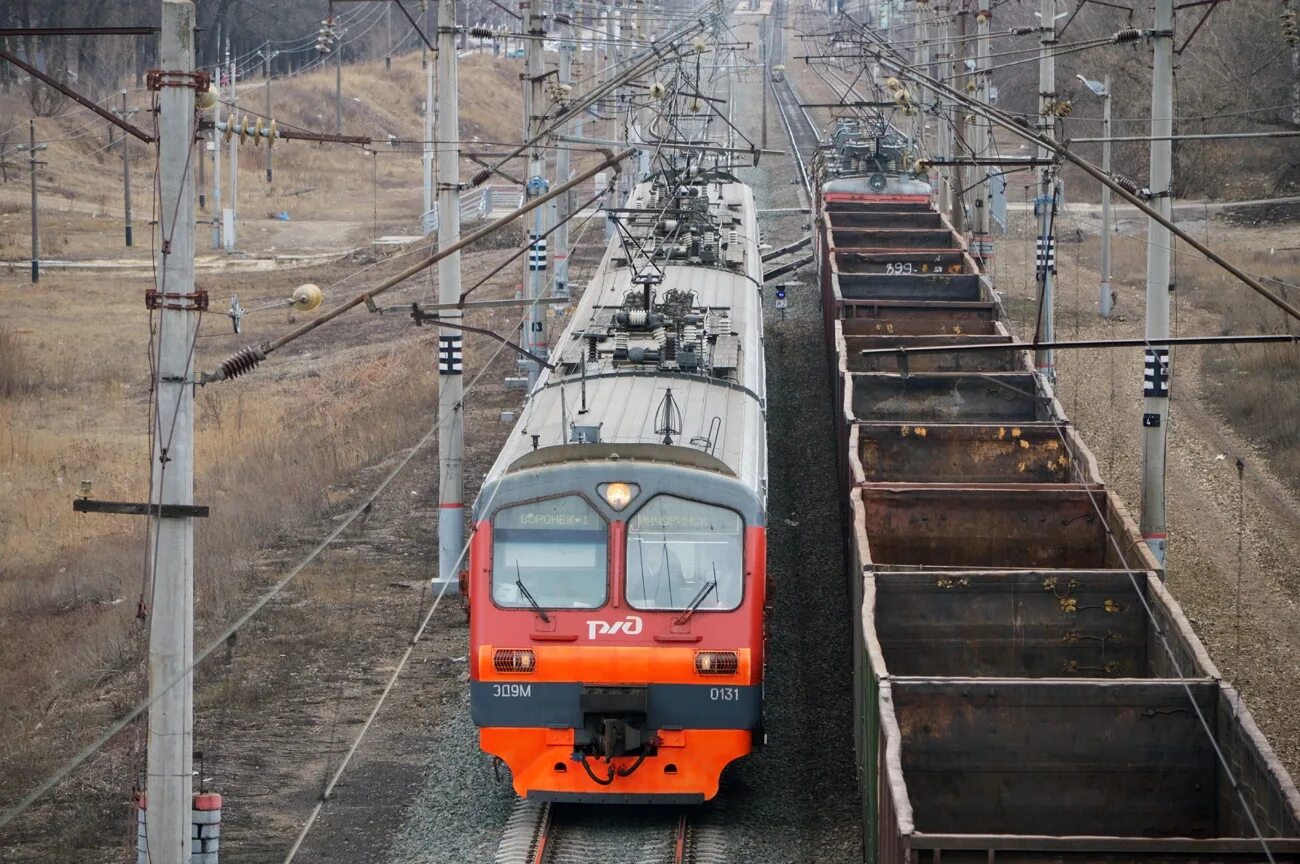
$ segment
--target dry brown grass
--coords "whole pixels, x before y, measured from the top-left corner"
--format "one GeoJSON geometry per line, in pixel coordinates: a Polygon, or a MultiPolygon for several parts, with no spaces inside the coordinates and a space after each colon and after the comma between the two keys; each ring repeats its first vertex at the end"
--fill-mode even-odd
{"type": "MultiPolygon", "coordinates": [[[[1266,344],[1206,348],[1202,365],[1202,400],[1241,433],[1264,446],[1276,473],[1300,492],[1300,344],[1266,344]]],[[[1214,314],[1218,335],[1300,332],[1300,325],[1287,320],[1286,314],[1179,240],[1175,260],[1175,308],[1189,304],[1214,314]]],[[[1294,304],[1300,299],[1294,285],[1300,272],[1300,252],[1295,247],[1295,228],[1275,225],[1269,235],[1275,238],[1270,246],[1262,232],[1257,241],[1241,242],[1238,228],[1231,234],[1232,240],[1216,237],[1216,227],[1201,237],[1284,299],[1294,304]]],[[[1146,265],[1146,245],[1139,238],[1120,236],[1113,244],[1113,265],[1117,280],[1141,281],[1146,265]]],[[[1181,335],[1209,335],[1186,331],[1181,335]]]]}
{"type": "MultiPolygon", "coordinates": [[[[73,514],[70,504],[83,480],[92,481],[94,498],[135,501],[147,498],[148,318],[140,299],[151,282],[146,273],[46,271],[38,288],[25,283],[29,243],[25,175],[0,186],[0,256],[17,260],[0,291],[0,555],[0,710],[9,730],[0,743],[0,802],[11,802],[141,698],[147,626],[136,616],[137,602],[147,591],[144,519],[73,514]]],[[[252,376],[198,393],[195,499],[213,510],[195,529],[196,642],[207,640],[243,608],[266,576],[253,566],[264,549],[320,535],[319,520],[355,498],[361,470],[417,439],[430,421],[436,390],[432,333],[361,315],[287,349],[252,376]]],[[[418,153],[372,157],[355,148],[296,143],[276,149],[276,185],[267,188],[261,151],[245,145],[240,154],[241,247],[254,252],[293,252],[303,243],[340,253],[369,240],[374,218],[381,232],[413,229],[420,202],[418,153]],[[278,210],[290,210],[293,224],[268,221],[278,210]]],[[[86,137],[52,143],[41,182],[43,247],[48,256],[148,259],[151,170],[147,148],[136,146],[136,249],[121,250],[119,158],[115,151],[97,153],[107,138],[97,126],[86,137]]],[[[93,800],[97,816],[42,825],[40,817],[0,842],[18,848],[103,849],[97,826],[125,837],[130,826],[116,824],[142,756],[143,737],[125,734],[50,800],[83,806],[93,800]]],[[[346,104],[345,127],[418,139],[422,80],[417,57],[396,58],[391,77],[378,64],[344,69],[345,94],[362,99],[346,104]]],[[[463,68],[465,132],[487,138],[513,136],[521,118],[517,65],[470,59],[463,68]]],[[[236,290],[247,308],[288,296],[295,284],[311,280],[326,287],[328,304],[393,268],[378,270],[331,291],[330,284],[361,265],[349,262],[294,271],[239,275],[201,269],[198,280],[219,310],[236,290]]],[[[251,315],[240,338],[216,311],[203,321],[197,364],[206,369],[235,349],[286,328],[293,316],[278,310],[251,315]]],[[[331,71],[276,84],[276,104],[291,107],[282,118],[308,128],[333,128],[331,71]]],[[[198,697],[250,708],[273,695],[258,684],[222,679],[223,691],[198,697]]],[[[55,138],[86,124],[75,116],[38,121],[38,136],[55,138]]],[[[338,592],[338,585],[306,583],[294,587],[309,599],[338,592]]],[[[292,624],[296,609],[277,610],[277,625],[292,624]]],[[[262,107],[256,89],[243,95],[250,109],[262,107]]],[[[200,254],[208,254],[205,231],[200,230],[200,254]]]]}
{"type": "MultiPolygon", "coordinates": [[[[398,148],[379,147],[376,156],[358,147],[282,140],[274,150],[274,184],[265,183],[265,148],[248,143],[239,148],[240,251],[341,250],[369,242],[373,233],[415,233],[422,207],[420,145],[413,142],[398,148]],[[281,210],[290,213],[292,224],[271,221],[281,210]]],[[[147,260],[150,253],[147,224],[153,211],[153,156],[148,146],[131,142],[136,249],[122,249],[121,150],[108,148],[107,124],[78,108],[63,116],[37,119],[37,139],[50,141],[38,182],[41,199],[42,256],[48,258],[126,257],[147,260]]],[[[386,72],[382,59],[343,67],[343,131],[384,140],[390,133],[407,142],[422,141],[423,76],[418,52],[394,58],[392,70],[386,72]]],[[[471,141],[517,140],[522,119],[521,62],[472,55],[461,60],[462,136],[471,141]]],[[[272,82],[272,112],[282,125],[321,131],[334,130],[334,71],[330,68],[272,82]]],[[[0,183],[0,259],[21,263],[31,255],[27,172],[11,169],[8,183],[0,183]]],[[[9,139],[26,141],[26,118],[31,111],[21,94],[0,94],[0,127],[21,126],[9,139]]],[[[265,93],[259,80],[251,80],[240,89],[238,114],[265,111],[265,93]]],[[[145,93],[130,93],[132,106],[146,108],[145,93]]],[[[208,254],[207,232],[200,229],[198,253],[208,254]]],[[[464,159],[461,172],[466,177],[478,167],[464,159]]],[[[223,177],[228,206],[229,167],[223,177]]],[[[213,181],[208,163],[207,186],[213,181]]],[[[16,264],[13,277],[23,276],[16,264]]]]}
{"type": "Polygon", "coordinates": [[[34,388],[36,384],[30,360],[24,347],[16,334],[6,325],[0,322],[0,400],[9,399],[28,392],[34,388]]]}

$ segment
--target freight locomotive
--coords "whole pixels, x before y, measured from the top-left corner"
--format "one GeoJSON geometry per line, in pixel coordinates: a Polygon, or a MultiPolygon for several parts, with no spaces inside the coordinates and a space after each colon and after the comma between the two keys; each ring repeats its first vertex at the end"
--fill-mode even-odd
{"type": "Polygon", "coordinates": [[[483,483],[475,508],[468,581],[471,710],[483,750],[505,762],[518,795],[539,800],[679,803],[705,801],[716,794],[723,769],[762,742],[766,500],[765,379],[758,228],[751,190],[722,169],[701,169],[697,163],[689,169],[666,168],[634,188],[625,208],[613,212],[619,228],[529,397],[516,429],[483,483]]]}

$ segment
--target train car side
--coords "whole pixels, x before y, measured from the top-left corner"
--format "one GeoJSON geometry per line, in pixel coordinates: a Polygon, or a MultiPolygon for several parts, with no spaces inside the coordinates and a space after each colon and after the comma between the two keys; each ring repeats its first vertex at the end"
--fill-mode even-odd
{"type": "Polygon", "coordinates": [[[1163,582],[1163,574],[1051,390],[1021,351],[932,354],[915,363],[902,354],[863,354],[873,349],[1011,342],[997,295],[949,224],[927,203],[823,194],[816,218],[828,343],[835,351],[835,384],[852,541],[850,575],[857,612],[854,662],[857,758],[863,784],[868,862],[1055,860],[1131,862],[1259,859],[1263,853],[1252,816],[1275,860],[1300,860],[1300,796],[1236,692],[1221,677],[1163,582]]]}

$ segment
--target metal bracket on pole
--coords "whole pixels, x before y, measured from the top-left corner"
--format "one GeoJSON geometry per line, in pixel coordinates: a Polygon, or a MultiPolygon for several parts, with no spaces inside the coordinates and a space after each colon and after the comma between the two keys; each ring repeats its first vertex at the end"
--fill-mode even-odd
{"type": "Polygon", "coordinates": [[[122,515],[157,516],[161,518],[205,518],[209,516],[209,507],[205,505],[183,505],[109,501],[84,498],[78,498],[73,500],[73,511],[81,513],[102,513],[122,515]]]}

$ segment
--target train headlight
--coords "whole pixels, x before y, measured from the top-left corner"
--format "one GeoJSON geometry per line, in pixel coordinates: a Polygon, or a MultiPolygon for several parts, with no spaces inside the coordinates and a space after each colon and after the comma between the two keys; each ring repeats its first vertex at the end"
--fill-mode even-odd
{"type": "Polygon", "coordinates": [[[499,673],[508,673],[525,674],[532,673],[535,669],[535,653],[531,650],[502,649],[494,652],[493,662],[494,670],[499,673]]]}
{"type": "Polygon", "coordinates": [[[739,666],[739,659],[736,651],[700,651],[695,653],[695,664],[697,673],[701,675],[714,676],[724,676],[737,674],[739,666]]]}
{"type": "Polygon", "coordinates": [[[616,511],[622,511],[631,503],[639,492],[639,485],[620,482],[604,483],[599,488],[600,493],[612,509],[616,511]]]}

